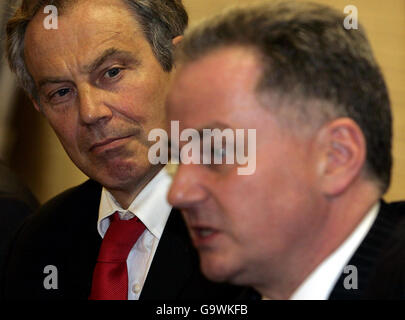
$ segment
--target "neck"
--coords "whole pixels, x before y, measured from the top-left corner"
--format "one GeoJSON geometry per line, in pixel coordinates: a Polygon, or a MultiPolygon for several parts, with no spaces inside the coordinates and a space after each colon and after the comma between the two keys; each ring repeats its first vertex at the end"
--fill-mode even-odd
{"type": "Polygon", "coordinates": [[[132,202],[143,189],[160,171],[163,167],[162,165],[154,166],[140,179],[128,187],[120,189],[107,189],[113,196],[123,209],[128,209],[132,202]]]}
{"type": "Polygon", "coordinates": [[[277,266],[267,266],[261,279],[255,289],[265,296],[271,299],[289,299],[294,292],[304,281],[317,266],[321,263],[332,253],[346,240],[359,224],[375,203],[379,200],[380,196],[379,192],[375,186],[370,184],[366,184],[358,189],[349,190],[335,199],[328,199],[324,212],[326,216],[325,221],[314,230],[303,235],[302,238],[296,240],[297,245],[288,252],[281,261],[278,261],[277,266]],[[268,270],[276,271],[270,274],[268,270]]]}

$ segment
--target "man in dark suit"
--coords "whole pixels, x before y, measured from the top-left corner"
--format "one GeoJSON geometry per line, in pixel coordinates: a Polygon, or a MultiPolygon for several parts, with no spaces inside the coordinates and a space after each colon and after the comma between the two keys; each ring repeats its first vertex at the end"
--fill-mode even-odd
{"type": "Polygon", "coordinates": [[[9,168],[4,163],[0,162],[0,231],[0,280],[3,273],[3,266],[11,240],[15,232],[25,218],[32,213],[38,208],[39,204],[36,198],[31,192],[9,168]]]}
{"type": "MultiPolygon", "coordinates": [[[[253,286],[266,299],[328,299],[405,298],[405,241],[404,237],[405,203],[388,204],[381,200],[389,186],[392,162],[391,149],[392,124],[389,98],[383,77],[374,58],[363,28],[351,29],[344,25],[345,16],[326,6],[290,1],[235,9],[211,19],[189,31],[179,46],[176,60],[177,70],[168,99],[168,120],[178,122],[180,132],[192,127],[201,132],[217,129],[214,139],[223,143],[210,144],[203,139],[202,157],[203,163],[181,161],[169,193],[169,202],[182,210],[194,243],[199,251],[202,271],[211,280],[253,286]],[[248,175],[240,175],[240,169],[253,168],[248,175]],[[235,161],[240,155],[244,156],[249,150],[245,161],[235,161]],[[218,154],[221,162],[210,163],[218,154]]],[[[201,154],[189,156],[195,160],[201,154]]]]}
{"type": "Polygon", "coordinates": [[[198,269],[198,257],[191,246],[189,237],[180,214],[172,210],[166,199],[171,177],[162,165],[152,165],[153,161],[148,155],[150,130],[165,127],[164,103],[168,86],[172,76],[172,48],[180,40],[188,19],[181,1],[88,0],[29,1],[25,0],[7,26],[8,41],[7,46],[10,66],[29,95],[36,109],[46,117],[71,159],[91,180],[58,196],[43,206],[39,213],[27,220],[18,233],[8,260],[4,293],[6,299],[120,299],[183,299],[232,297],[239,293],[239,288],[214,284],[204,278],[198,269]]]}

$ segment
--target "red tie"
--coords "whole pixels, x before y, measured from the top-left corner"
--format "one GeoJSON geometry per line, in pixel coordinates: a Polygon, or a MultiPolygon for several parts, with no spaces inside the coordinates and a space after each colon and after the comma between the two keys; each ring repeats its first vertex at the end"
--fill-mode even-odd
{"type": "Polygon", "coordinates": [[[129,253],[136,241],[145,229],[144,224],[136,217],[129,220],[120,220],[119,213],[116,211],[110,219],[110,225],[103,239],[93,276],[92,288],[89,300],[127,300],[128,294],[128,274],[126,261],[129,253]]]}

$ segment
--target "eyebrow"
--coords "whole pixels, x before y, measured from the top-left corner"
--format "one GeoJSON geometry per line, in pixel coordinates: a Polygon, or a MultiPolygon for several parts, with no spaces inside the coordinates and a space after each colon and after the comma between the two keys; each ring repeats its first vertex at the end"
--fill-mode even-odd
{"type": "Polygon", "coordinates": [[[48,84],[52,84],[61,83],[71,82],[72,81],[68,81],[62,78],[58,78],[57,77],[53,78],[48,78],[39,80],[38,85],[38,90],[39,92],[42,88],[44,86],[48,84]]]}
{"type": "MultiPolygon", "coordinates": [[[[130,61],[134,61],[137,65],[140,62],[135,58],[131,52],[114,48],[109,48],[100,54],[93,62],[88,65],[85,65],[84,68],[85,72],[90,73],[94,72],[98,68],[106,61],[110,58],[115,57],[121,57],[126,59],[130,61]]],[[[41,90],[43,86],[51,83],[52,84],[70,82],[72,82],[63,78],[55,77],[48,78],[42,79],[38,82],[38,90],[41,90]]]]}
{"type": "Polygon", "coordinates": [[[108,49],[107,49],[89,65],[84,66],[84,70],[86,70],[86,72],[91,73],[101,66],[104,62],[110,58],[115,57],[121,57],[138,62],[135,58],[131,52],[114,48],[110,48],[108,49]]]}

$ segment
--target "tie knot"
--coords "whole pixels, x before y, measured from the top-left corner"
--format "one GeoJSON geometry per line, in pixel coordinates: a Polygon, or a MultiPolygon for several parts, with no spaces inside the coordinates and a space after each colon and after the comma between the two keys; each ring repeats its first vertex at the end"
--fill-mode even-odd
{"type": "Polygon", "coordinates": [[[99,261],[108,262],[120,262],[126,261],[128,254],[135,243],[145,229],[144,224],[136,217],[129,220],[121,220],[117,211],[110,219],[110,225],[104,237],[100,250],[99,261]]]}

